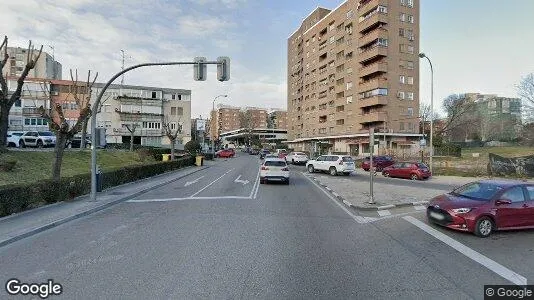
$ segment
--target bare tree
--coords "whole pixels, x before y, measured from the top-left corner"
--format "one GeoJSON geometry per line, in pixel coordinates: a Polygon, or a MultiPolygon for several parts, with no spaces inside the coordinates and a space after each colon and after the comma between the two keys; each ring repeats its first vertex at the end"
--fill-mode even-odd
{"type": "Polygon", "coordinates": [[[534,121],[534,73],[531,73],[524,77],[516,88],[517,88],[519,96],[523,99],[523,110],[526,117],[528,121],[534,121]]]}
{"type": "Polygon", "coordinates": [[[56,135],[55,156],[53,164],[52,179],[56,181],[60,181],[61,172],[61,168],[66,142],[70,139],[82,129],[82,124],[87,121],[87,119],[91,111],[90,101],[91,89],[95,82],[98,76],[98,72],[91,82],[91,71],[88,71],[87,79],[85,83],[80,83],[78,79],[78,73],[76,69],[74,78],[72,70],[70,70],[71,82],[69,85],[69,92],[65,100],[65,103],[70,95],[73,98],[80,111],[79,115],[74,125],[70,126],[65,117],[61,103],[54,103],[53,110],[47,110],[41,105],[39,109],[41,116],[47,120],[50,128],[56,135]],[[55,111],[55,115],[51,113],[55,111]]]}
{"type": "Polygon", "coordinates": [[[130,151],[134,151],[134,139],[135,133],[138,127],[139,127],[139,123],[135,122],[133,122],[129,124],[125,124],[126,129],[130,132],[130,151]]]}
{"type": "MultiPolygon", "coordinates": [[[[87,127],[89,123],[89,121],[92,115],[92,111],[94,110],[91,110],[89,115],[86,120],[82,123],[81,136],[80,148],[85,148],[86,144],[87,131],[87,127]]],[[[111,95],[107,95],[103,100],[102,99],[99,106],[96,110],[96,114],[100,113],[103,106],[106,101],[110,99],[111,95]]]]}
{"type": "Polygon", "coordinates": [[[436,133],[436,135],[441,135],[446,134],[454,139],[456,137],[464,139],[467,138],[470,133],[478,128],[479,120],[479,116],[478,118],[476,103],[466,98],[465,95],[452,94],[443,101],[443,107],[448,115],[445,124],[436,133]]]}
{"type": "Polygon", "coordinates": [[[440,117],[438,113],[434,112],[432,112],[430,105],[425,104],[421,104],[419,109],[420,115],[419,117],[421,121],[420,127],[420,131],[424,134],[426,134],[430,129],[430,125],[427,126],[427,122],[431,121],[429,120],[435,121],[439,119],[440,119],[440,117]]]}
{"type": "Polygon", "coordinates": [[[171,154],[171,160],[175,160],[175,146],[178,135],[182,133],[183,127],[180,123],[180,119],[179,118],[177,122],[170,122],[168,118],[166,116],[165,119],[163,123],[163,127],[164,133],[169,139],[170,140],[171,154]]]}
{"type": "Polygon", "coordinates": [[[25,80],[29,73],[29,71],[35,68],[36,63],[41,55],[43,46],[40,47],[39,51],[35,56],[35,49],[30,40],[27,51],[26,64],[20,76],[17,80],[17,85],[15,90],[10,94],[8,90],[7,80],[7,76],[4,76],[3,69],[8,61],[9,57],[7,50],[8,46],[8,38],[6,35],[0,45],[0,53],[3,53],[3,57],[0,58],[0,133],[0,148],[6,148],[7,134],[9,122],[8,120],[10,111],[16,101],[20,100],[23,85],[25,80]]]}
{"type": "Polygon", "coordinates": [[[241,111],[239,114],[240,127],[244,129],[245,129],[245,139],[247,142],[247,144],[250,144],[250,138],[252,130],[253,125],[252,112],[248,110],[244,111],[241,111]]]}

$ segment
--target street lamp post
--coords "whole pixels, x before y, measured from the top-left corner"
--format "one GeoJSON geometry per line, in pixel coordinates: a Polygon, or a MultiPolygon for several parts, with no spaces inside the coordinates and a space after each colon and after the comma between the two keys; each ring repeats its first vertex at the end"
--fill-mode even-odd
{"type": "MultiPolygon", "coordinates": [[[[433,168],[433,116],[433,99],[434,93],[433,88],[434,90],[433,83],[434,83],[433,78],[433,67],[431,61],[428,56],[427,57],[424,53],[420,53],[419,56],[421,58],[426,58],[428,61],[430,65],[431,73],[431,94],[430,115],[430,153],[429,164],[430,172],[432,172],[433,168]]],[[[424,128],[424,123],[423,125],[423,130],[424,128]]]]}
{"type": "MultiPolygon", "coordinates": [[[[214,119],[215,115],[215,102],[217,98],[222,97],[228,97],[228,95],[218,95],[213,99],[212,106],[212,114],[213,114],[211,118],[214,119]]],[[[213,154],[215,155],[214,141],[215,139],[215,133],[213,130],[215,130],[215,126],[210,126],[214,128],[209,129],[212,130],[212,135],[211,141],[213,154]]],[[[213,120],[214,123],[219,120],[213,120]]]]}
{"type": "MultiPolygon", "coordinates": [[[[102,89],[98,94],[94,104],[92,107],[91,120],[91,192],[90,197],[91,201],[96,201],[97,185],[97,156],[96,147],[97,149],[96,140],[96,120],[98,108],[101,100],[105,92],[114,81],[123,74],[132,70],[143,67],[152,66],[186,65],[198,65],[200,62],[163,62],[161,63],[145,63],[132,66],[128,68],[122,70],[116,74],[106,83],[102,89]]],[[[214,64],[218,65],[221,63],[217,61],[204,61],[200,64],[214,64]]]]}

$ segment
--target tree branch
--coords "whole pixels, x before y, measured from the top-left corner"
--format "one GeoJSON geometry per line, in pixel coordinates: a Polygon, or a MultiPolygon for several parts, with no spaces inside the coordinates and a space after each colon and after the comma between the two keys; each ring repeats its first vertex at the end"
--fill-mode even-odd
{"type": "Polygon", "coordinates": [[[2,90],[2,100],[8,97],[8,91],[7,82],[6,80],[7,74],[4,78],[2,71],[9,58],[9,56],[7,52],[8,40],[7,36],[5,36],[3,41],[0,47],[0,53],[3,49],[4,51],[3,56],[1,60],[0,61],[0,86],[2,90]]]}
{"type": "Polygon", "coordinates": [[[34,69],[36,63],[40,56],[41,55],[43,46],[41,45],[38,55],[33,60],[33,50],[31,44],[32,46],[31,40],[29,43],[27,59],[27,63],[20,77],[18,78],[17,83],[17,87],[15,91],[11,96],[10,100],[7,103],[10,108],[18,99],[20,99],[22,88],[24,81],[29,73],[30,70],[34,69]]]}

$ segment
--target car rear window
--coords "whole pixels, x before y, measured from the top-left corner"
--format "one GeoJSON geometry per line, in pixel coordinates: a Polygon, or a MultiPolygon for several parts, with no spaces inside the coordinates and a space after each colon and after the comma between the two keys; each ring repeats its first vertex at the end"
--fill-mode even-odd
{"type": "Polygon", "coordinates": [[[267,166],[284,167],[288,165],[284,162],[282,161],[267,161],[263,164],[266,166],[267,166]]]}
{"type": "Polygon", "coordinates": [[[342,158],[343,162],[354,162],[353,158],[351,157],[347,157],[349,156],[345,157],[342,158]]]}

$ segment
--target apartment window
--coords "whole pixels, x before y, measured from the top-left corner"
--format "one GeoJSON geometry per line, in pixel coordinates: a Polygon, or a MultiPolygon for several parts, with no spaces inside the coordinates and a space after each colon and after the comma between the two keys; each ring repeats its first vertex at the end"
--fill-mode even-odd
{"type": "Polygon", "coordinates": [[[408,123],[408,128],[409,132],[413,132],[414,130],[414,123],[408,123]]]}
{"type": "Polygon", "coordinates": [[[381,13],[385,13],[383,14],[387,13],[387,7],[379,5],[377,8],[377,11],[381,13]]]}
{"type": "Polygon", "coordinates": [[[151,97],[152,99],[156,99],[157,97],[157,92],[156,91],[152,91],[151,93],[151,97]]]}
{"type": "Polygon", "coordinates": [[[406,79],[404,75],[400,75],[399,78],[399,83],[404,84],[406,79]]]}
{"type": "Polygon", "coordinates": [[[176,100],[176,94],[171,94],[171,100],[176,100]]]}
{"type": "Polygon", "coordinates": [[[326,134],[326,128],[320,128],[318,132],[320,133],[318,134],[326,134]]]}
{"type": "Polygon", "coordinates": [[[176,115],[176,107],[171,107],[171,115],[176,115]]]}
{"type": "Polygon", "coordinates": [[[334,127],[330,127],[329,129],[329,133],[333,133],[334,131],[334,127]]]}
{"type": "Polygon", "coordinates": [[[346,90],[348,90],[352,89],[352,82],[347,82],[346,85],[346,90]]]}
{"type": "Polygon", "coordinates": [[[306,46],[309,46],[309,40],[306,41],[306,46]]]}
{"type": "Polygon", "coordinates": [[[402,22],[405,22],[406,20],[406,15],[405,13],[401,13],[399,16],[399,20],[402,22]]]}
{"type": "Polygon", "coordinates": [[[380,88],[376,89],[362,93],[360,93],[360,99],[369,98],[369,97],[378,96],[387,96],[388,94],[388,89],[384,88],[380,88]]]}
{"type": "Polygon", "coordinates": [[[183,116],[183,107],[177,107],[177,115],[179,116],[183,116]]]}
{"type": "Polygon", "coordinates": [[[328,25],[330,25],[329,28],[330,31],[333,31],[335,29],[335,25],[334,22],[332,22],[328,25]]]}
{"type": "Polygon", "coordinates": [[[335,36],[331,36],[329,39],[330,43],[331,44],[335,42],[335,36]]]}
{"type": "Polygon", "coordinates": [[[346,72],[347,70],[347,74],[352,74],[353,71],[352,67],[348,67],[350,68],[347,68],[346,72]]]}
{"type": "Polygon", "coordinates": [[[403,91],[399,91],[397,95],[398,98],[402,100],[406,99],[405,98],[405,93],[403,91]]]}
{"type": "Polygon", "coordinates": [[[348,104],[352,103],[353,99],[353,97],[352,96],[348,96],[347,98],[346,96],[346,103],[348,104]]]}
{"type": "Polygon", "coordinates": [[[409,7],[413,7],[413,0],[407,0],[407,6],[409,7]]]}
{"type": "Polygon", "coordinates": [[[411,54],[414,54],[414,47],[411,45],[407,45],[407,52],[411,54]]]}
{"type": "Polygon", "coordinates": [[[378,38],[377,43],[377,45],[387,47],[388,45],[388,40],[383,38],[378,38]]]}
{"type": "Polygon", "coordinates": [[[171,123],[170,124],[170,129],[172,130],[176,130],[176,124],[177,123],[173,122],[171,123]]]}
{"type": "Polygon", "coordinates": [[[406,98],[409,100],[414,100],[414,93],[412,92],[406,92],[406,98]]]}
{"type": "Polygon", "coordinates": [[[337,106],[336,108],[336,112],[343,112],[344,110],[344,105],[340,105],[342,106],[337,106]]]}
{"type": "Polygon", "coordinates": [[[413,85],[414,80],[413,77],[408,76],[407,79],[407,84],[412,85],[413,85]]]}
{"type": "Polygon", "coordinates": [[[399,36],[404,37],[405,35],[405,29],[403,28],[399,28],[399,36]]]}
{"type": "Polygon", "coordinates": [[[409,116],[413,116],[413,108],[409,107],[407,109],[407,115],[409,116]]]}
{"type": "Polygon", "coordinates": [[[412,23],[414,23],[414,19],[413,15],[408,15],[407,18],[407,22],[412,23]]]}
{"type": "Polygon", "coordinates": [[[344,125],[344,119],[338,119],[340,120],[336,120],[336,125],[344,125]]]}
{"type": "Polygon", "coordinates": [[[353,18],[354,14],[353,10],[349,10],[346,15],[347,19],[349,19],[353,18]]]}
{"type": "Polygon", "coordinates": [[[400,121],[399,126],[400,131],[404,131],[405,129],[404,124],[405,123],[401,122],[400,121]]]}
{"type": "Polygon", "coordinates": [[[406,68],[409,69],[414,69],[414,62],[412,61],[407,61],[406,64],[406,68]]]}

